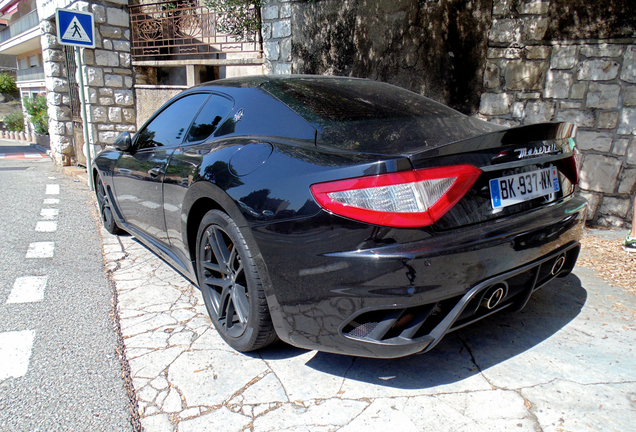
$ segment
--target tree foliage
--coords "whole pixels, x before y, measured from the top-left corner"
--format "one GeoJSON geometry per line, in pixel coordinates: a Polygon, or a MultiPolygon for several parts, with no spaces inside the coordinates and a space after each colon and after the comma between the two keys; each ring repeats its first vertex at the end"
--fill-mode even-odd
{"type": "Polygon", "coordinates": [[[3,117],[2,120],[10,131],[15,131],[17,132],[24,131],[24,116],[21,109],[12,112],[3,117]]]}
{"type": "Polygon", "coordinates": [[[241,41],[245,40],[250,41],[260,40],[261,17],[260,10],[262,4],[262,0],[207,0],[206,5],[211,9],[217,12],[217,31],[234,36],[237,40],[241,41]]]}
{"type": "Polygon", "coordinates": [[[43,134],[48,134],[48,124],[47,101],[45,94],[38,94],[33,97],[26,96],[23,101],[25,109],[29,117],[29,121],[33,124],[36,133],[43,134]]]}
{"type": "Polygon", "coordinates": [[[15,82],[15,78],[13,76],[6,73],[0,73],[0,93],[6,94],[7,93],[14,93],[18,90],[15,82]]]}

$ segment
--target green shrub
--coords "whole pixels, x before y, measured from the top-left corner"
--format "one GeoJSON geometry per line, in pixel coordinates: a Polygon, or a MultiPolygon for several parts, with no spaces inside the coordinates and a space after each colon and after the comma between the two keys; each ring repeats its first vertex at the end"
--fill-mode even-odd
{"type": "Polygon", "coordinates": [[[14,93],[18,91],[17,87],[15,83],[15,79],[13,76],[6,73],[0,73],[0,93],[14,93]]]}
{"type": "Polygon", "coordinates": [[[253,41],[257,35],[261,27],[261,20],[260,11],[262,0],[206,0],[206,5],[211,9],[217,12],[217,31],[234,36],[239,41],[244,40],[253,41]]]}
{"type": "Polygon", "coordinates": [[[48,135],[48,124],[47,101],[45,94],[36,94],[33,98],[26,96],[23,101],[25,109],[29,117],[29,121],[33,124],[36,133],[48,135]]]}
{"type": "Polygon", "coordinates": [[[22,110],[17,110],[11,113],[4,116],[2,120],[10,131],[24,131],[24,116],[22,110]]]}

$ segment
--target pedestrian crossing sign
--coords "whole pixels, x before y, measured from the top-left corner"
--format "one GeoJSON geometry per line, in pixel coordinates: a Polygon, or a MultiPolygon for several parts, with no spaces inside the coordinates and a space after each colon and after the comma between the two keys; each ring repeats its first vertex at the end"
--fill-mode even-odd
{"type": "Polygon", "coordinates": [[[58,39],[60,44],[90,48],[95,48],[94,17],[92,13],[66,9],[56,9],[56,23],[58,39]]]}

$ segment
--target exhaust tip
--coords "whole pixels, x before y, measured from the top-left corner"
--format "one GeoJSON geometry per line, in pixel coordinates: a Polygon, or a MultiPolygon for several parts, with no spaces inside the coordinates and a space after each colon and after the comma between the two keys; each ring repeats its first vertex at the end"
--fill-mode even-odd
{"type": "Polygon", "coordinates": [[[551,274],[552,276],[556,276],[563,268],[565,264],[566,260],[566,256],[565,254],[561,254],[556,260],[551,270],[551,274]]]}
{"type": "Polygon", "coordinates": [[[506,282],[499,282],[489,288],[485,291],[481,301],[481,305],[489,310],[494,309],[507,296],[508,290],[508,286],[506,282]]]}

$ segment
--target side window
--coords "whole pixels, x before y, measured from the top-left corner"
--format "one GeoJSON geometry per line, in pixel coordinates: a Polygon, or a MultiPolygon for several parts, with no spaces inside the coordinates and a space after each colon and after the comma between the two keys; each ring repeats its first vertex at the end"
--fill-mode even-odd
{"type": "Polygon", "coordinates": [[[201,141],[207,138],[216,130],[220,123],[227,115],[233,107],[233,103],[230,99],[217,95],[212,95],[200,112],[190,130],[186,139],[187,142],[201,141]]]}
{"type": "Polygon", "coordinates": [[[139,132],[136,144],[138,149],[162,146],[177,146],[183,141],[184,133],[189,128],[193,118],[205,100],[208,98],[209,94],[192,94],[179,99],[166,108],[159,114],[143,129],[139,132]]]}

